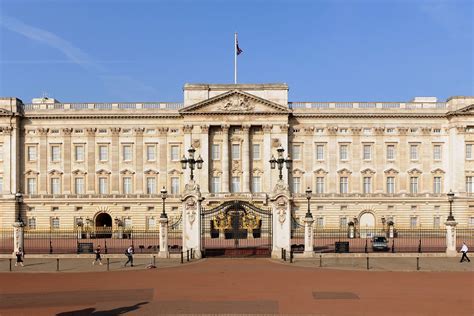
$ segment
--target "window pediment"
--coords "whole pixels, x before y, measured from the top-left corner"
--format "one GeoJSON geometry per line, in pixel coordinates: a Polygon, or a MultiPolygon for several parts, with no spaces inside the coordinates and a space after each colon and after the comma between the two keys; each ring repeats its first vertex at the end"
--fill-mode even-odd
{"type": "Polygon", "coordinates": [[[146,169],[148,170],[144,171],[144,174],[149,175],[155,175],[159,174],[159,171],[158,170],[150,169],[146,169]]]}
{"type": "Polygon", "coordinates": [[[350,175],[352,172],[349,170],[345,168],[339,170],[336,172],[340,175],[350,175]]]}
{"type": "Polygon", "coordinates": [[[73,173],[71,174],[76,175],[86,175],[87,173],[87,171],[79,169],[77,169],[71,172],[73,173]]]}
{"type": "Polygon", "coordinates": [[[317,175],[324,176],[329,173],[325,170],[321,168],[318,169],[313,172],[313,173],[317,175]]]}
{"type": "Polygon", "coordinates": [[[104,169],[100,169],[96,171],[96,174],[101,175],[108,175],[112,173],[108,170],[104,169]]]}
{"type": "Polygon", "coordinates": [[[384,173],[388,175],[395,175],[399,173],[399,171],[393,168],[390,168],[384,171],[384,173]]]}
{"type": "Polygon", "coordinates": [[[222,171],[218,169],[215,169],[215,167],[212,171],[212,175],[218,177],[216,176],[220,176],[222,175],[222,171]]]}
{"type": "Polygon", "coordinates": [[[48,174],[51,175],[62,175],[63,173],[62,171],[55,169],[53,169],[49,171],[48,174]]]}
{"type": "Polygon", "coordinates": [[[367,176],[371,176],[375,174],[376,172],[375,170],[368,168],[367,168],[363,170],[362,169],[361,174],[367,176]]]}
{"type": "Polygon", "coordinates": [[[258,175],[263,175],[263,173],[264,173],[262,169],[258,168],[254,168],[252,171],[252,174],[255,175],[260,176],[258,175]]]}
{"type": "Polygon", "coordinates": [[[35,175],[35,176],[39,174],[39,172],[37,171],[35,171],[31,169],[28,170],[23,173],[28,176],[32,176],[35,175]]]}
{"type": "Polygon", "coordinates": [[[121,171],[120,170],[120,174],[125,175],[131,175],[135,174],[135,172],[129,169],[125,169],[121,171]]]}
{"type": "Polygon", "coordinates": [[[440,168],[437,168],[433,170],[432,169],[431,173],[437,175],[441,175],[445,173],[445,171],[440,168]]]}
{"type": "Polygon", "coordinates": [[[407,171],[409,172],[406,172],[410,175],[418,175],[422,174],[422,171],[416,168],[413,168],[407,171]]]}
{"type": "Polygon", "coordinates": [[[293,175],[300,176],[304,174],[305,172],[304,170],[297,168],[292,171],[293,175]]]}
{"type": "Polygon", "coordinates": [[[183,171],[181,171],[177,169],[174,168],[170,170],[169,169],[168,174],[173,175],[178,175],[183,174],[183,171]]]}

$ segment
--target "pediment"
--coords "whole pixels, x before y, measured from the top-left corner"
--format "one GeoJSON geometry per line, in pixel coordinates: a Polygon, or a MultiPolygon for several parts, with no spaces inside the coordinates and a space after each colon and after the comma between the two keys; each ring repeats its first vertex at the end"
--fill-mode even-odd
{"type": "Polygon", "coordinates": [[[474,104],[471,104],[457,110],[448,112],[447,114],[448,116],[453,115],[474,115],[474,104]]]}
{"type": "Polygon", "coordinates": [[[182,114],[248,114],[271,113],[278,113],[285,114],[290,112],[288,108],[279,104],[245,92],[236,90],[232,90],[227,92],[181,109],[179,112],[182,114]]]}

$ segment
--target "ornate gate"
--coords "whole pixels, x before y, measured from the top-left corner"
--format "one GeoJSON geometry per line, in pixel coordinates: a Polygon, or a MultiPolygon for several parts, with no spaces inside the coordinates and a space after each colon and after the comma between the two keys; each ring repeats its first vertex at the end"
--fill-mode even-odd
{"type": "Polygon", "coordinates": [[[272,248],[272,214],[271,209],[266,210],[261,209],[250,203],[242,201],[229,201],[209,210],[203,208],[201,214],[201,243],[203,256],[237,256],[241,257],[252,256],[270,256],[272,248]]]}

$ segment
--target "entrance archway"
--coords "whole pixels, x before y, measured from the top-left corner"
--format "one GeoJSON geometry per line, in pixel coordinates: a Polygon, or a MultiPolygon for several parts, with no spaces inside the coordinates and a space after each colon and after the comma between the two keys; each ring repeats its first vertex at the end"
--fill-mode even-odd
{"type": "Polygon", "coordinates": [[[374,236],[375,234],[375,217],[372,213],[368,212],[364,212],[360,217],[359,222],[360,237],[363,238],[370,238],[374,236]]]}
{"type": "Polygon", "coordinates": [[[96,235],[97,238],[111,238],[112,234],[112,218],[109,214],[104,212],[97,215],[95,219],[95,223],[96,235]]]}

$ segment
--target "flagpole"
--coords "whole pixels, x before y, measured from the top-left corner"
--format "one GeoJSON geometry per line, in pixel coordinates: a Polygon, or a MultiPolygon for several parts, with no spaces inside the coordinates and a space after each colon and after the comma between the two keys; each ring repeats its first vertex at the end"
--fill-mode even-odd
{"type": "Polygon", "coordinates": [[[237,84],[237,33],[235,33],[234,36],[234,84],[237,84]]]}

